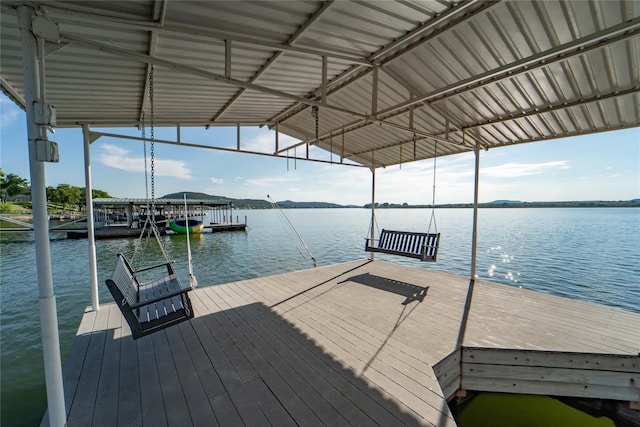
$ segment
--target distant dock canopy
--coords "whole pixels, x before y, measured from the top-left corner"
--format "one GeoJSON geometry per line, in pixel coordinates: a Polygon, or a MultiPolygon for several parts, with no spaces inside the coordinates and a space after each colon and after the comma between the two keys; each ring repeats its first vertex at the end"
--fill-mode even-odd
{"type": "MultiPolygon", "coordinates": [[[[186,199],[186,213],[184,199],[162,198],[155,200],[155,212],[151,213],[151,201],[144,198],[97,198],[93,201],[96,225],[96,238],[136,237],[147,216],[153,214],[160,233],[170,232],[168,225],[171,221],[188,217],[200,220],[204,224],[204,229],[212,232],[246,230],[246,216],[243,224],[238,217],[234,223],[233,212],[234,207],[232,202],[200,199],[186,199]]],[[[69,232],[68,238],[86,238],[87,234],[86,230],[69,232]]]]}

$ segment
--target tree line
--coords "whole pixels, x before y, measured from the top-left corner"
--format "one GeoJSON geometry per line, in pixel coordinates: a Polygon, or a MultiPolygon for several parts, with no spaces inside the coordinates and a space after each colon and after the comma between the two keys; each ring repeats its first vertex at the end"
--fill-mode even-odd
{"type": "MultiPolygon", "coordinates": [[[[78,187],[67,184],[60,184],[56,187],[48,186],[46,190],[47,201],[53,203],[62,205],[63,212],[69,206],[84,205],[86,199],[85,197],[86,191],[85,187],[78,187]]],[[[31,195],[31,188],[28,180],[15,174],[5,174],[0,168],[0,198],[3,203],[7,203],[7,197],[13,197],[21,195],[31,195]]],[[[93,188],[92,193],[92,197],[97,198],[107,198],[111,197],[107,192],[93,188]]]]}

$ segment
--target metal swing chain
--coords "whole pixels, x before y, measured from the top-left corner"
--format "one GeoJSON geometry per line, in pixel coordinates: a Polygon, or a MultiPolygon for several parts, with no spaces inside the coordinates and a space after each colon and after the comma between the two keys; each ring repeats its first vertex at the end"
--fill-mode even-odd
{"type": "Polygon", "coordinates": [[[437,156],[437,145],[439,141],[435,140],[434,145],[434,154],[433,177],[433,181],[432,202],[432,206],[431,217],[429,222],[428,233],[432,232],[431,231],[431,226],[433,222],[434,227],[434,231],[437,235],[437,227],[435,215],[435,204],[436,182],[436,178],[437,156]]]}
{"type": "Polygon", "coordinates": [[[155,219],[156,206],[155,189],[155,140],[154,117],[154,66],[151,65],[149,76],[149,92],[150,114],[150,135],[151,141],[150,145],[151,167],[151,216],[152,214],[151,226],[162,253],[166,261],[169,262],[169,259],[162,241],[160,238],[160,234],[155,219]]]}
{"type": "Polygon", "coordinates": [[[311,111],[312,115],[315,119],[315,139],[317,140],[319,137],[319,110],[318,106],[313,106],[311,111]]]}

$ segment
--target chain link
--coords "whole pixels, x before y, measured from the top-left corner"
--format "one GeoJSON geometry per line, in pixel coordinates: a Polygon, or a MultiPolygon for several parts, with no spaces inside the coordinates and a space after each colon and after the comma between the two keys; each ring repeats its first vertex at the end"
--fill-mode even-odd
{"type": "Polygon", "coordinates": [[[317,140],[319,137],[319,110],[318,106],[313,106],[311,112],[312,112],[312,116],[315,117],[315,139],[317,140]]]}

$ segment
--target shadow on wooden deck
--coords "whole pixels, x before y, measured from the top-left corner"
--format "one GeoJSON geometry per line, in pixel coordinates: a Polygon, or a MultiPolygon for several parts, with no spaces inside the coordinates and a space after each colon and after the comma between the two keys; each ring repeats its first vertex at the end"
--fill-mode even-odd
{"type": "MultiPolygon", "coordinates": [[[[120,314],[115,306],[109,305],[102,310],[109,312],[107,320],[96,317],[95,330],[77,337],[64,373],[69,425],[114,425],[117,413],[117,425],[183,426],[288,425],[363,425],[410,426],[425,425],[425,421],[407,407],[386,396],[350,369],[345,367],[279,315],[262,303],[253,303],[201,316],[135,341],[120,327],[100,327],[99,322],[112,324],[120,314]]],[[[443,414],[442,425],[450,425],[452,420],[443,414]]],[[[441,411],[448,413],[444,399],[441,411]]],[[[120,318],[120,326],[127,328],[120,318]]]]}

